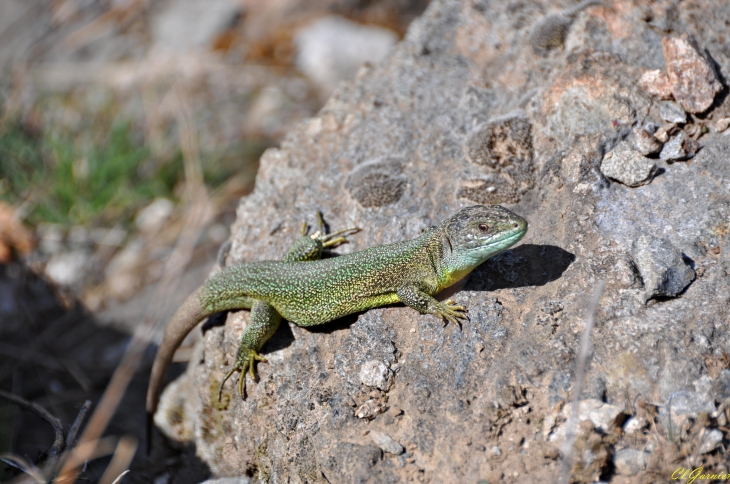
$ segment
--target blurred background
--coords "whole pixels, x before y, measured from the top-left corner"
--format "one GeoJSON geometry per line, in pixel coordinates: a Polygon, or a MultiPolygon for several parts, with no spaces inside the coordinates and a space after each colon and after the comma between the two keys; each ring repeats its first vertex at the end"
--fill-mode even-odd
{"type": "MultiPolygon", "coordinates": [[[[183,299],[207,277],[228,234],[239,198],[253,191],[259,158],[265,149],[276,146],[291,128],[320,109],[342,80],[352,78],[363,62],[378,62],[403,37],[411,21],[425,10],[428,0],[158,0],[1,0],[0,5],[0,392],[0,481],[24,479],[35,470],[46,477],[55,454],[73,447],[129,346],[132,334],[147,320],[147,338],[158,339],[161,327],[183,299]]],[[[104,473],[126,444],[135,456],[124,482],[201,482],[208,470],[194,458],[194,450],[162,446],[151,459],[144,458],[144,395],[154,347],[139,350],[118,406],[105,428],[110,450],[80,467],[80,481],[111,482],[118,476],[104,473]]]]}

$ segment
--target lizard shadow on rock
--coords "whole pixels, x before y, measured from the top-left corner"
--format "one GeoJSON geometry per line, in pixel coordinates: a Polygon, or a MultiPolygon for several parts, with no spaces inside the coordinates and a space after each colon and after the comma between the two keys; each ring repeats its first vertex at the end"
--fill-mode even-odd
{"type": "Polygon", "coordinates": [[[500,289],[534,286],[542,286],[559,278],[575,260],[575,255],[559,247],[551,245],[544,245],[524,244],[503,253],[487,261],[472,272],[463,290],[478,291],[492,291],[500,289]]]}

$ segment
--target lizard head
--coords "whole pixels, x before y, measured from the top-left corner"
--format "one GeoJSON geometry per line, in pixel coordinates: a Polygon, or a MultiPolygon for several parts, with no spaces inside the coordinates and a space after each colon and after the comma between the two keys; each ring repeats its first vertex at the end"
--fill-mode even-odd
{"type": "Polygon", "coordinates": [[[474,268],[491,257],[507,249],[519,241],[527,231],[528,225],[525,219],[499,205],[493,205],[487,206],[478,205],[465,208],[442,223],[441,228],[451,247],[451,253],[446,255],[444,260],[449,282],[452,283],[464,276],[474,268]]]}

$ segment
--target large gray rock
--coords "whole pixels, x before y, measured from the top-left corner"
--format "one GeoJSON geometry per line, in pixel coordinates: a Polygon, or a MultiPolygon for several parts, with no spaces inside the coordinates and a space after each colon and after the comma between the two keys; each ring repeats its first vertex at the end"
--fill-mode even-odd
{"type": "MultiPolygon", "coordinates": [[[[202,350],[181,378],[197,389],[170,416],[175,435],[192,435],[199,454],[217,475],[247,475],[268,482],[471,482],[528,476],[531,481],[556,482],[559,470],[553,445],[542,432],[541,422],[572,395],[586,302],[598,281],[606,281],[593,333],[593,355],[585,387],[590,397],[639,418],[639,410],[666,406],[672,394],[697,391],[700,381],[707,399],[720,398],[721,385],[707,363],[730,348],[729,304],[730,136],[698,129],[700,150],[690,163],[657,162],[658,174],[650,184],[633,188],[609,182],[599,173],[603,155],[629,137],[634,127],[663,124],[656,100],[636,83],[646,69],[661,69],[662,28],[692,33],[726,79],[730,70],[730,41],[722,18],[730,18],[730,3],[723,1],[679,2],[648,17],[643,3],[628,3],[620,10],[598,6],[580,12],[566,33],[565,47],[536,55],[527,39],[532,25],[553,9],[542,3],[435,0],[383,64],[362,67],[354,81],[341,84],[325,107],[262,157],[255,191],[240,202],[227,264],[283,257],[305,220],[312,224],[319,209],[333,229],[356,226],[365,228],[337,251],[342,253],[411,238],[464,206],[476,203],[503,203],[528,219],[531,229],[521,245],[484,264],[447,296],[468,307],[470,320],[460,329],[401,306],[380,308],[317,328],[306,329],[285,323],[263,350],[270,363],[258,365],[259,383],[247,383],[245,401],[234,394],[235,378],[225,386],[223,403],[217,403],[216,386],[232,363],[247,311],[229,314],[227,324],[206,330],[202,350]],[[647,269],[635,259],[635,242],[643,236],[664,240],[693,261],[697,279],[681,292],[671,283],[664,292],[676,295],[646,304],[647,269]],[[375,360],[394,373],[383,389],[363,384],[362,369],[375,360]],[[385,453],[365,435],[373,429],[405,447],[402,456],[385,453]],[[363,406],[375,409],[367,420],[354,415],[363,406]],[[497,446],[503,454],[495,461],[487,450],[497,446]]],[[[579,444],[598,453],[589,470],[573,477],[579,481],[603,474],[615,448],[654,449],[638,467],[621,455],[626,468],[647,482],[666,469],[656,445],[671,445],[636,432],[628,443],[590,428],[579,444]]],[[[709,111],[714,119],[728,116],[728,97],[709,111]]],[[[709,121],[698,117],[687,124],[702,128],[709,121]]]]}

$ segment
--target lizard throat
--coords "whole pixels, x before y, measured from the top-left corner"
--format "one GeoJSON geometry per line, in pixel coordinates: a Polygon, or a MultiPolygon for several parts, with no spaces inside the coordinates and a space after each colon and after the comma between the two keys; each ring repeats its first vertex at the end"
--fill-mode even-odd
{"type": "Polygon", "coordinates": [[[526,230],[507,232],[503,237],[492,241],[488,244],[474,249],[462,249],[454,247],[449,255],[445,257],[443,265],[443,271],[440,278],[440,287],[445,288],[451,286],[465,277],[474,269],[485,261],[509,248],[522,239],[526,232],[526,230]]]}

